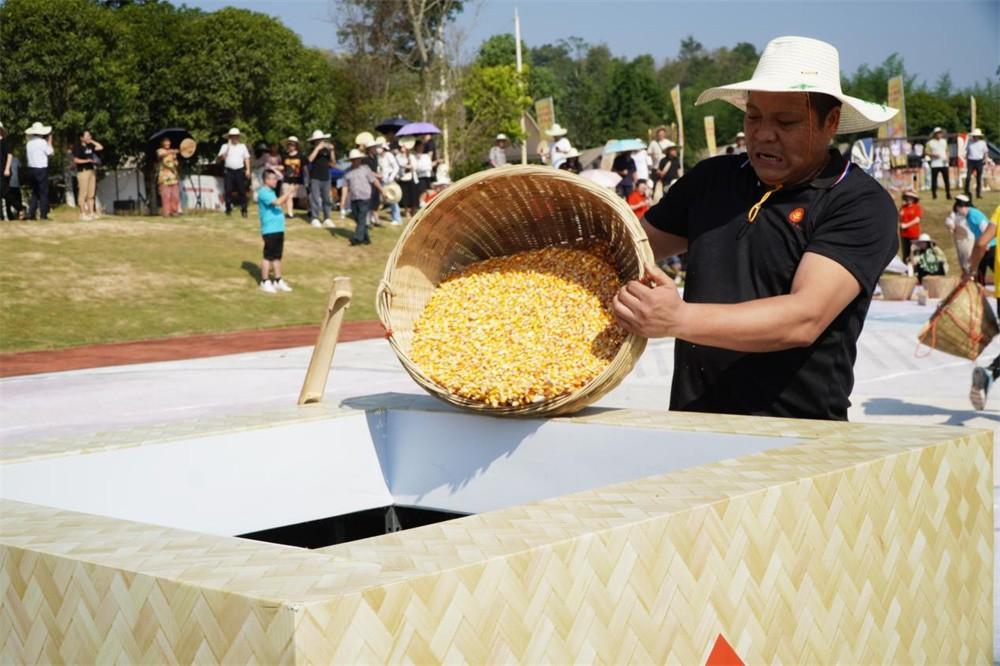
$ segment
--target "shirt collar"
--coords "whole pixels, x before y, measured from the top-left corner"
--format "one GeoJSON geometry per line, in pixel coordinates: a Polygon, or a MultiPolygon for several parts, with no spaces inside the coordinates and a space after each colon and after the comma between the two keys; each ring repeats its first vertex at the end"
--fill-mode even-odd
{"type": "Polygon", "coordinates": [[[809,186],[818,189],[829,189],[841,182],[848,172],[851,165],[843,156],[839,151],[831,148],[829,152],[830,159],[820,174],[809,183],[809,186]]]}

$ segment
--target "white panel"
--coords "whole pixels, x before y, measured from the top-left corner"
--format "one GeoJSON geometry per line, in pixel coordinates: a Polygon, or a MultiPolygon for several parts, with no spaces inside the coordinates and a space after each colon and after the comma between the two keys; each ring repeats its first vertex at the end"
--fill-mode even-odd
{"type": "Polygon", "coordinates": [[[0,493],[4,498],[84,512],[223,535],[234,535],[392,504],[364,414],[332,420],[229,433],[223,435],[0,466],[0,493]]]}
{"type": "Polygon", "coordinates": [[[389,414],[386,474],[395,503],[467,513],[480,513],[685,468],[796,444],[793,439],[671,431],[547,420],[499,419],[479,416],[410,411],[394,411],[389,414]]]}

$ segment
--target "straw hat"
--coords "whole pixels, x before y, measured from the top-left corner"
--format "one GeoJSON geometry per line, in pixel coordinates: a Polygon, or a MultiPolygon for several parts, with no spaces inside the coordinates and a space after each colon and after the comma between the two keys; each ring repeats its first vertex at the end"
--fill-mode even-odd
{"type": "Polygon", "coordinates": [[[308,141],[315,141],[322,140],[330,138],[331,134],[325,133],[321,130],[318,129],[313,131],[308,141]]]}
{"type": "Polygon", "coordinates": [[[383,186],[383,198],[385,202],[391,204],[400,202],[402,198],[402,190],[399,184],[395,182],[389,182],[383,186]]]}
{"type": "Polygon", "coordinates": [[[673,148],[677,147],[677,144],[672,141],[668,139],[664,139],[660,144],[661,147],[664,151],[673,148]]]}
{"type": "Polygon", "coordinates": [[[498,133],[495,139],[497,141],[501,141],[501,140],[505,141],[509,140],[507,135],[503,133],[498,133]]]}
{"type": "Polygon", "coordinates": [[[412,150],[416,143],[415,137],[411,136],[405,136],[400,138],[399,138],[398,142],[400,146],[408,150],[412,150]]]}
{"type": "Polygon", "coordinates": [[[53,127],[44,125],[40,122],[36,121],[25,131],[25,135],[30,135],[45,136],[51,133],[53,127]]]}
{"type": "Polygon", "coordinates": [[[565,128],[561,127],[558,123],[554,123],[552,127],[545,132],[546,135],[555,137],[556,136],[565,136],[568,132],[565,128]]]}
{"type": "Polygon", "coordinates": [[[385,137],[379,136],[375,138],[373,145],[377,148],[385,148],[387,144],[385,137]]]}
{"type": "Polygon", "coordinates": [[[904,198],[908,197],[918,201],[921,199],[917,192],[911,189],[907,189],[901,194],[904,198]]]}
{"type": "Polygon", "coordinates": [[[944,132],[943,128],[939,127],[934,127],[931,133],[932,136],[939,133],[944,133],[944,132]]]}
{"type": "Polygon", "coordinates": [[[933,244],[935,243],[928,233],[921,233],[916,241],[921,242],[927,242],[933,244]]]}
{"type": "MultiPolygon", "coordinates": [[[[983,131],[979,128],[974,128],[970,134],[970,136],[973,136],[984,137],[984,135],[983,131]]],[[[0,125],[1,128],[3,126],[1,125],[0,125]]]]}
{"type": "Polygon", "coordinates": [[[374,136],[369,132],[365,131],[358,134],[355,139],[355,145],[365,147],[372,145],[375,141],[374,136]]]}
{"type": "Polygon", "coordinates": [[[568,152],[564,154],[564,159],[569,159],[580,156],[580,152],[575,148],[571,148],[568,152]]]}
{"type": "Polygon", "coordinates": [[[956,204],[962,204],[967,206],[971,204],[971,200],[970,197],[964,194],[959,194],[955,196],[955,200],[956,204]]]}
{"type": "Polygon", "coordinates": [[[699,105],[719,99],[745,111],[749,92],[806,92],[829,94],[843,103],[838,133],[850,133],[873,129],[896,115],[897,109],[851,97],[842,92],[838,50],[831,45],[815,39],[793,36],[786,36],[771,40],[765,48],[751,79],[732,84],[711,88],[701,93],[695,104],[699,105]]]}
{"type": "Polygon", "coordinates": [[[350,150],[348,157],[349,160],[359,159],[363,159],[366,155],[364,153],[356,148],[350,150]]]}
{"type": "Polygon", "coordinates": [[[228,131],[227,136],[239,136],[241,133],[239,129],[235,127],[233,127],[228,131]]]}
{"type": "Polygon", "coordinates": [[[286,138],[285,142],[286,144],[291,143],[299,144],[300,142],[297,136],[292,135],[286,138]]]}
{"type": "Polygon", "coordinates": [[[746,134],[742,131],[736,132],[735,139],[744,139],[746,134]]]}

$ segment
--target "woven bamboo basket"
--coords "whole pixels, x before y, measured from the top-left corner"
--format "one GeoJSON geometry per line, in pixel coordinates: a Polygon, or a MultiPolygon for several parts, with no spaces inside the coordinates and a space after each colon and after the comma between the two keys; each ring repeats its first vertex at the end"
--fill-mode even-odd
{"type": "Polygon", "coordinates": [[[614,264],[622,281],[641,278],[645,265],[654,261],[647,238],[636,216],[625,202],[609,190],[570,173],[546,167],[512,166],[477,173],[456,183],[434,198],[430,204],[416,215],[400,237],[389,259],[376,295],[376,310],[389,342],[406,371],[431,395],[456,406],[494,415],[538,416],[573,413],[592,403],[619,384],[632,368],[645,348],[647,339],[630,334],[605,370],[577,391],[529,405],[493,407],[455,395],[423,373],[410,357],[414,325],[437,285],[450,274],[480,260],[553,246],[582,246],[595,241],[604,241],[611,247],[614,264]]]}
{"type": "Polygon", "coordinates": [[[909,300],[918,282],[916,277],[910,276],[882,276],[879,281],[884,300],[898,301],[903,300],[909,300]]]}
{"type": "Polygon", "coordinates": [[[955,289],[959,282],[958,277],[940,276],[924,276],[922,283],[927,291],[929,298],[937,299],[941,299],[945,297],[955,289]]]}
{"type": "Polygon", "coordinates": [[[986,295],[985,289],[973,280],[967,280],[954,289],[940,304],[934,314],[921,330],[918,336],[919,341],[927,346],[949,354],[972,360],[976,359],[999,332],[1000,328],[986,295]]]}

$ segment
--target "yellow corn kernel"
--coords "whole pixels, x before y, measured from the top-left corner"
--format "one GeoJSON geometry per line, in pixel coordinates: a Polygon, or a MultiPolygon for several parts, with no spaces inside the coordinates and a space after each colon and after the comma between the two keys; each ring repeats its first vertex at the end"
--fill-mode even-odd
{"type": "Polygon", "coordinates": [[[627,336],[611,313],[611,301],[622,284],[614,268],[604,257],[609,256],[606,245],[589,249],[547,248],[484,260],[446,278],[435,290],[416,323],[410,357],[426,375],[454,394],[495,407],[528,405],[568,394],[584,386],[606,368],[627,336]]]}

